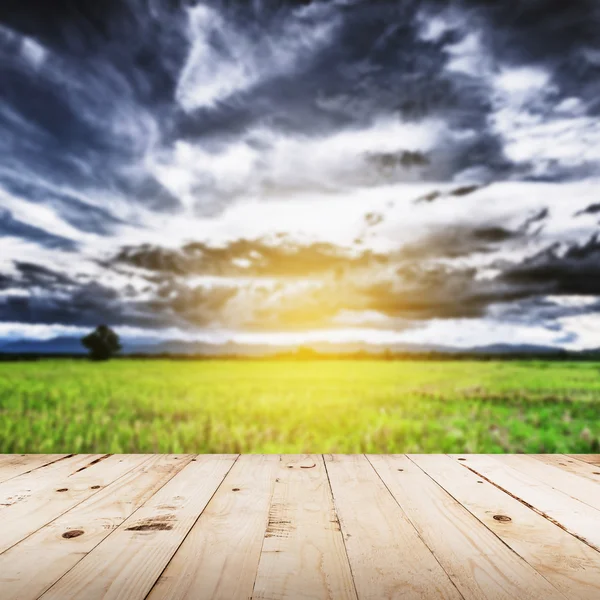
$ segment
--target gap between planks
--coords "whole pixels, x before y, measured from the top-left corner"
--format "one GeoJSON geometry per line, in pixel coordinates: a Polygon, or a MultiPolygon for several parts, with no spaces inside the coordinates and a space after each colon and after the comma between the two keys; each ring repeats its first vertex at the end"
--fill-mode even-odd
{"type": "Polygon", "coordinates": [[[465,467],[537,513],[594,549],[600,552],[600,511],[539,479],[532,479],[521,472],[517,467],[505,463],[505,455],[449,455],[465,467]]]}
{"type": "Polygon", "coordinates": [[[0,597],[4,600],[19,600],[37,598],[89,553],[104,539],[192,459],[192,455],[187,456],[167,455],[154,455],[83,502],[38,530],[5,552],[0,555],[0,597]]]}
{"type": "MultiPolygon", "coordinates": [[[[590,541],[577,535],[600,511],[549,484],[548,479],[558,470],[556,485],[564,489],[568,482],[585,482],[568,491],[590,498],[594,465],[586,461],[560,464],[569,457],[532,456],[528,461],[499,460],[479,455],[241,455],[203,455],[186,463],[160,485],[143,467],[157,458],[149,458],[102,487],[104,493],[83,498],[0,555],[0,587],[5,573],[13,574],[37,552],[40,574],[32,577],[32,596],[25,596],[26,586],[7,586],[13,594],[0,594],[3,599],[53,598],[162,599],[296,599],[303,589],[312,590],[312,597],[373,599],[383,597],[428,598],[434,588],[436,597],[475,599],[494,589],[496,598],[579,598],[590,600],[600,597],[600,556],[590,541]],[[54,559],[43,553],[59,536],[79,526],[90,528],[99,509],[111,525],[109,532],[91,532],[68,540],[54,559]],[[132,506],[115,510],[110,501],[110,489],[127,493],[127,481],[137,481],[141,490],[129,490],[132,506]],[[568,516],[560,501],[580,511],[565,526],[540,510],[544,494],[550,495],[551,515],[568,516]],[[470,556],[477,572],[472,574],[455,556],[470,556]],[[519,466],[534,473],[525,480],[515,475],[519,466]],[[50,576],[41,575],[43,564],[50,567],[50,576]],[[446,470],[456,475],[459,485],[446,476],[446,470]],[[533,504],[514,494],[515,488],[533,504]],[[493,517],[511,515],[508,522],[493,517]],[[497,557],[501,564],[493,565],[490,556],[497,557]],[[415,487],[423,497],[409,493],[415,487]],[[327,564],[321,572],[314,566],[327,564]],[[565,593],[574,588],[578,595],[565,593]]],[[[69,458],[67,468],[57,464],[50,470],[75,487],[116,462],[103,454],[69,458]]],[[[4,490],[15,490],[31,476],[38,494],[50,489],[47,465],[31,471],[4,490]]],[[[54,505],[54,514],[69,504],[62,501],[54,505]]]]}

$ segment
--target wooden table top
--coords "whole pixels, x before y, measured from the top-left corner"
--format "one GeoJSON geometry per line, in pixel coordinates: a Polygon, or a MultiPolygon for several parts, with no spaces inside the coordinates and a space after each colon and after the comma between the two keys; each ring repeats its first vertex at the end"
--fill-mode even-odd
{"type": "Polygon", "coordinates": [[[470,599],[545,600],[600,599],[600,455],[95,455],[0,455],[0,599],[58,599],[225,599],[470,599]]]}

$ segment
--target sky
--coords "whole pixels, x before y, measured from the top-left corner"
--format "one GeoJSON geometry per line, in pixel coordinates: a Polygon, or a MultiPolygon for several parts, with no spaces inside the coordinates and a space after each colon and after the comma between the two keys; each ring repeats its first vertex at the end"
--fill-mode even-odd
{"type": "Polygon", "coordinates": [[[3,0],[0,7],[0,340],[83,334],[103,322],[126,338],[304,344],[313,341],[438,344],[466,347],[493,343],[536,344],[578,349],[600,347],[600,5],[594,0],[463,1],[305,0],[186,1],[182,0],[3,0]]]}

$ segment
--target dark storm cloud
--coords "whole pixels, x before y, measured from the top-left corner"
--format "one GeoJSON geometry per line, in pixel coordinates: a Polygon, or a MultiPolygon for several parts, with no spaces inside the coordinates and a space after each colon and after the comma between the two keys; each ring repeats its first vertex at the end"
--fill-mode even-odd
{"type": "Polygon", "coordinates": [[[600,213],[600,203],[595,203],[580,211],[576,212],[574,216],[586,215],[587,214],[595,214],[600,213]]]}
{"type": "MultiPolygon", "coordinates": [[[[435,259],[453,259],[470,256],[481,253],[488,254],[501,251],[532,240],[540,233],[549,214],[548,208],[544,208],[527,217],[518,227],[510,228],[501,223],[492,221],[487,224],[474,225],[466,223],[437,228],[426,234],[416,241],[404,245],[397,254],[400,259],[418,261],[426,258],[435,259]]],[[[457,196],[466,195],[475,191],[470,188],[460,188],[451,192],[450,195],[457,196]]]]}
{"type": "Polygon", "coordinates": [[[56,248],[68,251],[76,251],[77,245],[73,240],[60,236],[56,235],[44,230],[30,225],[24,222],[14,218],[11,212],[0,207],[0,238],[4,236],[15,237],[25,239],[36,243],[45,248],[56,249],[56,248]]]}
{"type": "MultiPolygon", "coordinates": [[[[96,283],[76,288],[72,288],[67,295],[54,295],[50,293],[36,293],[29,296],[16,295],[10,295],[0,298],[0,313],[3,321],[48,324],[54,324],[61,323],[75,325],[93,326],[104,321],[114,325],[123,323],[120,316],[125,313],[124,308],[117,303],[118,297],[115,291],[96,283]]],[[[146,324],[151,324],[151,320],[146,320],[146,324]]]]}
{"type": "Polygon", "coordinates": [[[435,253],[430,250],[433,240],[388,254],[356,253],[327,244],[292,244],[285,240],[277,248],[262,241],[240,240],[224,247],[214,248],[198,243],[188,245],[180,251],[146,247],[127,248],[104,267],[126,273],[125,266],[140,269],[148,284],[141,290],[131,285],[117,289],[100,280],[92,281],[29,263],[15,262],[17,276],[3,278],[0,284],[3,289],[25,289],[31,292],[28,296],[9,294],[1,299],[0,313],[5,321],[72,324],[90,326],[101,321],[116,325],[128,324],[144,327],[235,325],[248,330],[278,330],[282,328],[335,327],[338,315],[343,312],[375,311],[393,320],[425,321],[431,319],[476,318],[500,312],[504,320],[525,323],[543,322],[549,324],[561,317],[585,314],[600,309],[600,303],[574,307],[561,305],[544,297],[567,295],[600,296],[600,242],[596,236],[584,244],[571,246],[561,251],[553,246],[521,262],[499,263],[497,276],[481,279],[477,268],[427,263],[429,257],[461,258],[477,251],[490,252],[492,248],[525,237],[522,229],[512,230],[492,225],[448,233],[450,238],[439,235],[435,253]],[[245,276],[253,278],[271,277],[278,281],[275,289],[269,292],[240,281],[234,284],[191,285],[187,279],[190,275],[245,276]],[[245,314],[228,313],[227,309],[241,294],[245,314]],[[315,280],[310,287],[297,289],[288,286],[294,278],[315,280]],[[281,293],[276,303],[270,300],[274,290],[281,293]]]}
{"type": "MultiPolygon", "coordinates": [[[[568,309],[543,304],[543,295],[600,295],[599,238],[561,248],[552,247],[521,262],[499,264],[497,276],[482,280],[477,269],[431,262],[456,261],[481,254],[490,257],[533,239],[545,224],[552,208],[530,215],[519,228],[493,221],[477,225],[450,221],[387,255],[319,243],[239,239],[220,247],[198,241],[171,250],[155,244],[128,247],[117,235],[122,225],[146,226],[127,209],[140,206],[167,219],[195,202],[213,216],[251,189],[278,197],[316,190],[336,192],[408,181],[454,182],[449,192],[428,192],[416,200],[432,212],[449,203],[468,201],[484,184],[505,179],[568,181],[598,175],[598,161],[580,153],[572,160],[556,160],[540,171],[535,156],[514,162],[507,158],[505,133],[491,126],[498,102],[490,77],[507,67],[538,67],[548,74],[548,86],[524,107],[536,122],[547,123],[562,99],[579,98],[582,118],[600,113],[600,6],[593,0],[424,1],[211,1],[203,30],[198,34],[186,10],[201,3],[181,0],[4,0],[0,5],[0,191],[38,207],[50,208],[61,220],[84,233],[101,235],[116,248],[113,260],[95,262],[108,277],[92,279],[13,259],[14,274],[0,273],[0,289],[20,291],[0,297],[0,321],[94,325],[101,322],[152,327],[213,324],[240,295],[247,292],[250,314],[246,326],[329,325],[340,311],[378,311],[387,316],[418,319],[484,316],[498,302],[517,306],[543,320],[568,309]],[[299,142],[286,164],[308,145],[349,132],[385,131],[374,146],[389,141],[388,122],[430,127],[434,121],[441,130],[424,150],[408,133],[391,148],[356,144],[355,157],[332,157],[332,165],[296,173],[276,171],[278,140],[299,142]],[[293,293],[274,307],[241,286],[193,287],[185,278],[204,275],[235,277],[321,280],[318,288],[293,293]],[[201,101],[181,100],[181,83],[199,37],[214,60],[196,85],[201,92],[217,82],[213,96],[201,101]],[[472,33],[480,33],[479,57],[487,61],[489,72],[473,67],[451,70],[452,51],[472,33]],[[210,161],[233,147],[249,149],[255,158],[246,180],[233,168],[220,172],[210,161]],[[178,196],[178,169],[168,170],[179,141],[201,151],[181,167],[192,180],[188,199],[178,196]],[[146,288],[109,283],[109,274],[145,278],[146,288]],[[435,35],[423,34],[434,18],[446,25],[435,35]],[[241,63],[240,84],[222,68],[241,63]],[[154,160],[165,157],[167,176],[160,178],[154,160]]],[[[0,208],[0,236],[22,238],[49,250],[79,252],[77,242],[19,220],[6,208],[0,208]]],[[[375,229],[387,219],[385,213],[368,208],[364,226],[375,229]]],[[[577,214],[597,214],[599,205],[593,204],[577,214]]]]}
{"type": "MultiPolygon", "coordinates": [[[[195,306],[206,316],[202,293],[188,289],[184,282],[190,275],[243,276],[254,278],[277,278],[285,291],[285,280],[313,278],[318,285],[286,294],[275,303],[261,308],[251,297],[247,305],[252,314],[247,326],[254,328],[332,326],[334,317],[341,311],[377,311],[389,317],[422,320],[433,318],[463,318],[484,316],[491,305],[538,296],[539,291],[519,281],[512,281],[510,272],[519,266],[505,265],[500,275],[490,280],[478,281],[478,269],[426,264],[428,258],[460,258],[478,252],[489,253],[500,250],[506,243],[527,240],[527,230],[522,226],[514,230],[492,224],[488,226],[447,228],[388,254],[376,254],[368,251],[351,253],[349,249],[321,243],[303,244],[280,238],[278,246],[263,240],[238,240],[222,247],[211,247],[201,243],[190,244],[178,250],[146,246],[125,248],[106,265],[125,273],[123,267],[133,267],[158,286],[153,306],[199,323],[198,315],[194,316],[195,306]]],[[[223,299],[228,300],[238,292],[222,291],[223,299]]]]}
{"type": "MultiPolygon", "coordinates": [[[[185,34],[185,16],[181,9],[188,3],[184,1],[170,0],[163,2],[140,0],[104,0],[100,3],[86,0],[54,0],[50,3],[40,0],[5,0],[0,8],[0,22],[10,29],[34,39],[65,60],[64,66],[79,69],[83,76],[88,69],[94,71],[99,85],[92,91],[102,91],[116,99],[131,96],[145,106],[157,106],[170,103],[177,81],[176,70],[185,58],[187,51],[187,40],[185,34]]],[[[99,110],[104,98],[98,98],[94,108],[99,110]]],[[[86,78],[85,83],[94,82],[94,77],[86,78]]],[[[104,109],[113,109],[109,104],[104,109]]]]}
{"type": "MultiPolygon", "coordinates": [[[[562,95],[581,97],[589,102],[587,110],[596,115],[600,105],[598,93],[600,86],[600,41],[598,30],[600,23],[600,5],[594,0],[577,0],[566,2],[559,0],[533,0],[526,2],[519,0],[510,0],[499,2],[488,2],[484,0],[461,0],[456,5],[469,11],[476,22],[484,28],[485,34],[482,39],[491,55],[513,66],[533,64],[546,68],[560,87],[562,95]]],[[[444,6],[444,2],[436,1],[438,7],[444,6]]]]}
{"type": "Polygon", "coordinates": [[[79,325],[93,325],[99,321],[115,322],[124,307],[118,302],[119,296],[117,291],[97,282],[81,281],[67,273],[32,263],[16,261],[14,265],[16,273],[6,277],[8,281],[2,286],[9,290],[14,288],[17,292],[0,297],[0,312],[1,320],[7,322],[21,322],[51,324],[61,323],[79,325]],[[19,289],[27,294],[18,293],[19,289]]]}
{"type": "Polygon", "coordinates": [[[426,258],[456,258],[468,256],[477,253],[488,253],[499,250],[505,242],[522,238],[522,232],[514,231],[501,226],[492,225],[485,227],[476,227],[465,225],[458,225],[449,227],[431,233],[420,240],[406,245],[400,250],[399,255],[404,259],[420,260],[426,258]]]}
{"type": "Polygon", "coordinates": [[[14,265],[19,274],[20,278],[14,282],[25,287],[41,287],[50,290],[54,290],[76,284],[75,280],[65,273],[60,272],[43,266],[27,262],[15,261],[14,265]]]}
{"type": "Polygon", "coordinates": [[[398,269],[398,279],[362,288],[360,306],[362,310],[374,310],[391,317],[399,317],[417,320],[436,318],[472,318],[484,315],[489,301],[478,293],[474,281],[476,271],[472,269],[450,270],[442,267],[434,269],[423,269],[412,265],[398,269]]]}
{"type": "MultiPolygon", "coordinates": [[[[391,317],[416,318],[482,316],[490,303],[507,294],[481,290],[474,281],[476,269],[460,270],[444,268],[424,269],[419,263],[426,255],[424,245],[420,253],[414,247],[411,255],[388,255],[369,252],[353,253],[330,244],[315,243],[303,245],[283,239],[277,247],[262,240],[239,240],[220,248],[212,248],[201,243],[190,244],[179,251],[144,246],[124,249],[111,263],[113,267],[132,266],[150,272],[149,279],[160,284],[154,306],[163,310],[172,311],[194,323],[200,322],[195,312],[206,315],[202,292],[194,292],[178,282],[191,275],[203,275],[263,277],[277,277],[281,283],[289,278],[315,278],[319,284],[307,290],[286,294],[274,304],[269,303],[263,308],[255,296],[248,302],[253,314],[246,325],[251,328],[266,329],[332,326],[334,317],[342,310],[360,311],[374,310],[391,317]],[[380,284],[355,279],[378,268],[385,269],[391,267],[380,284]]],[[[485,244],[504,240],[515,235],[505,230],[489,228],[471,231],[471,238],[485,244]]],[[[236,291],[222,292],[225,301],[234,296],[236,291]]]]}
{"type": "Polygon", "coordinates": [[[528,291],[532,295],[537,294],[570,295],[600,295],[600,237],[596,235],[581,245],[573,245],[562,251],[559,244],[554,245],[534,256],[526,259],[522,263],[506,269],[501,278],[502,281],[528,291]]]}
{"type": "Polygon", "coordinates": [[[4,182],[4,186],[7,191],[18,197],[25,197],[33,203],[50,206],[63,220],[81,231],[89,233],[96,233],[102,235],[108,235],[114,232],[116,226],[125,223],[117,216],[113,215],[106,209],[91,205],[73,194],[57,192],[42,184],[29,182],[11,177],[7,177],[4,182]]]}
{"type": "Polygon", "coordinates": [[[373,166],[379,182],[389,179],[393,179],[395,172],[399,171],[402,175],[407,170],[411,171],[418,170],[423,174],[425,168],[430,164],[430,160],[426,154],[416,151],[404,151],[396,153],[367,153],[366,158],[367,164],[373,166]]]}
{"type": "MultiPolygon", "coordinates": [[[[0,145],[5,155],[0,185],[10,185],[11,172],[22,177],[33,174],[75,190],[99,190],[157,211],[179,211],[181,200],[164,188],[142,162],[151,144],[167,147],[176,139],[188,139],[206,146],[234,141],[256,123],[282,133],[322,136],[349,128],[369,126],[374,117],[396,115],[414,123],[430,117],[441,118],[451,130],[473,129],[479,133],[427,156],[409,147],[397,155],[384,152],[365,155],[365,164],[377,169],[373,174],[364,173],[364,181],[385,180],[396,167],[419,172],[422,179],[448,178],[469,167],[483,166],[498,179],[510,175],[514,168],[503,154],[502,142],[488,127],[492,96],[487,82],[476,74],[448,72],[448,47],[463,40],[468,31],[453,26],[435,39],[423,39],[423,28],[428,18],[445,16],[450,6],[465,15],[465,23],[483,29],[486,49],[494,60],[516,65],[539,63],[554,73],[565,97],[575,83],[591,104],[596,97],[597,66],[593,58],[598,42],[596,23],[598,10],[594,2],[455,2],[450,5],[434,1],[380,2],[206,2],[223,20],[210,31],[208,41],[218,60],[231,60],[220,27],[230,28],[251,45],[276,34],[287,24],[294,23],[302,33],[332,21],[331,39],[313,55],[306,51],[288,70],[272,68],[267,53],[256,81],[214,104],[191,111],[182,110],[176,99],[180,76],[193,44],[186,10],[197,2],[136,0],[95,2],[84,0],[6,0],[0,8],[0,75],[4,84],[0,112],[0,145]]],[[[86,209],[73,203],[71,222],[85,228],[85,220],[75,214],[86,209]]],[[[38,194],[23,189],[25,199],[38,194]]],[[[112,211],[105,222],[119,217],[112,211]]],[[[222,203],[232,199],[222,193],[222,203]]]]}
{"type": "MultiPolygon", "coordinates": [[[[485,317],[491,307],[500,303],[513,303],[527,297],[527,292],[499,282],[481,282],[476,280],[477,269],[439,267],[429,268],[413,263],[398,267],[394,273],[375,282],[355,281],[350,277],[336,281],[326,280],[319,286],[297,295],[291,294],[276,303],[263,308],[258,303],[249,323],[250,328],[279,330],[292,328],[303,329],[310,327],[335,327],[340,325],[336,319],[344,312],[374,311],[396,322],[424,322],[431,319],[452,319],[485,317]]],[[[390,321],[368,325],[389,330],[390,321]]]]}
{"type": "Polygon", "coordinates": [[[543,324],[548,330],[561,331],[561,326],[557,319],[568,317],[574,317],[596,313],[600,313],[600,301],[590,298],[590,302],[579,305],[562,304],[553,298],[539,297],[533,297],[522,299],[518,299],[512,302],[499,305],[498,314],[503,321],[516,324],[535,325],[543,324]]]}
{"type": "Polygon", "coordinates": [[[0,290],[17,290],[0,297],[0,321],[11,322],[33,322],[43,324],[67,324],[81,326],[94,326],[101,322],[111,325],[129,325],[141,327],[157,328],[173,326],[206,325],[218,318],[220,311],[237,292],[235,288],[214,287],[208,288],[195,288],[167,277],[161,278],[158,286],[149,286],[140,292],[131,286],[119,288],[83,277],[73,277],[66,273],[30,263],[15,262],[15,275],[3,275],[0,279],[0,290]],[[25,296],[19,290],[29,292],[25,296]]]}
{"type": "MultiPolygon", "coordinates": [[[[160,3],[138,0],[101,2],[7,2],[0,11],[0,22],[12,33],[12,47],[17,45],[15,36],[26,36],[46,50],[42,66],[36,68],[20,59],[1,62],[6,110],[1,114],[11,170],[35,172],[55,182],[82,189],[99,188],[155,210],[175,211],[180,204],[151,174],[137,167],[150,143],[169,144],[176,139],[189,139],[208,148],[223,141],[233,141],[255,124],[264,124],[281,133],[323,136],[348,128],[368,126],[375,116],[397,115],[414,122],[433,115],[445,119],[451,128],[477,127],[481,134],[475,140],[458,143],[442,167],[408,146],[397,159],[386,153],[364,157],[384,179],[395,166],[421,170],[422,179],[440,179],[475,162],[503,170],[507,165],[498,142],[484,127],[490,103],[485,85],[472,78],[450,76],[445,70],[447,56],[443,46],[451,40],[451,34],[436,42],[421,40],[420,26],[415,17],[422,4],[416,2],[338,3],[248,2],[207,2],[221,15],[226,27],[235,28],[251,43],[260,43],[261,37],[274,36],[290,21],[308,30],[334,19],[338,24],[328,44],[289,70],[270,70],[269,55],[259,67],[263,72],[254,85],[240,90],[218,104],[186,113],[175,100],[178,81],[190,47],[185,2],[160,3]]],[[[216,27],[210,40],[218,60],[228,61],[228,51],[216,27]]]]}
{"type": "MultiPolygon", "coordinates": [[[[10,187],[14,180],[44,179],[57,185],[84,191],[92,189],[122,198],[123,202],[138,202],[157,211],[172,211],[180,204],[151,175],[135,168],[148,146],[160,131],[155,131],[157,123],[168,127],[171,97],[177,75],[176,69],[186,51],[182,14],[140,2],[75,2],[60,0],[51,3],[32,0],[8,1],[0,6],[0,77],[3,83],[0,110],[0,145],[3,155],[0,185],[10,187]]],[[[23,190],[24,199],[37,199],[36,190],[23,190]]]]}
{"type": "Polygon", "coordinates": [[[202,275],[268,277],[308,277],[341,271],[347,268],[364,268],[372,265],[386,263],[386,256],[368,251],[363,251],[355,255],[350,255],[347,250],[329,243],[319,242],[305,245],[279,237],[276,243],[265,240],[236,240],[221,247],[215,247],[199,242],[188,244],[179,250],[166,249],[153,246],[130,247],[122,249],[109,263],[115,266],[126,265],[157,272],[176,275],[202,275]]]}
{"type": "Polygon", "coordinates": [[[199,326],[205,326],[213,324],[220,319],[221,313],[228,302],[238,294],[238,288],[232,287],[194,288],[172,280],[168,280],[161,283],[153,300],[148,302],[147,307],[150,314],[160,314],[167,318],[170,325],[178,325],[185,328],[190,325],[199,326]]]}
{"type": "Polygon", "coordinates": [[[481,185],[468,185],[466,186],[461,186],[453,189],[446,193],[435,190],[418,198],[414,202],[415,204],[432,202],[441,198],[447,198],[452,196],[459,197],[466,196],[475,192],[485,187],[481,185]]]}
{"type": "Polygon", "coordinates": [[[286,133],[320,136],[349,128],[370,126],[374,117],[394,115],[411,122],[420,122],[427,118],[441,118],[452,130],[475,129],[479,134],[474,138],[454,142],[451,151],[442,148],[443,161],[437,156],[429,158],[409,147],[397,157],[384,153],[366,155],[367,163],[389,170],[393,161],[405,168],[420,168],[422,180],[440,180],[470,166],[484,164],[500,177],[510,172],[510,164],[503,155],[501,142],[487,128],[487,119],[491,105],[488,86],[482,79],[447,72],[448,57],[445,45],[460,38],[461,34],[449,33],[437,41],[423,40],[417,14],[427,2],[390,2],[312,3],[321,10],[299,13],[296,3],[221,3],[221,9],[228,22],[244,31],[250,30],[254,36],[271,35],[288,19],[318,24],[339,18],[339,23],[330,42],[311,59],[307,58],[299,72],[295,69],[287,73],[268,74],[268,62],[263,67],[267,74],[254,85],[214,108],[203,108],[190,114],[179,113],[178,135],[196,141],[200,136],[206,144],[213,138],[234,137],[257,123],[267,123],[275,130],[286,133]]]}

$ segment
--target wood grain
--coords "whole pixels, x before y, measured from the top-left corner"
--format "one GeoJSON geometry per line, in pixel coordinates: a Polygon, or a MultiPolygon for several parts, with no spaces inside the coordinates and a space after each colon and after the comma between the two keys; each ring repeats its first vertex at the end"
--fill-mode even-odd
{"type": "Polygon", "coordinates": [[[2,600],[24,600],[37,598],[92,550],[191,460],[194,456],[155,455],[139,465],[83,502],[34,533],[27,538],[0,555],[0,587],[2,600]]]}
{"type": "Polygon", "coordinates": [[[23,475],[0,484],[0,494],[5,505],[0,508],[0,517],[2,521],[2,533],[0,537],[0,553],[6,550],[91,496],[135,467],[149,459],[150,455],[82,455],[55,463],[43,469],[36,470],[29,474],[23,475]]]}
{"type": "Polygon", "coordinates": [[[400,505],[422,539],[436,557],[466,600],[476,600],[493,597],[498,600],[512,600],[517,597],[526,600],[566,599],[563,595],[524,560],[512,551],[493,533],[405,456],[370,456],[368,457],[390,492],[400,505]],[[415,488],[419,490],[419,494],[414,493],[415,488]]]}
{"type": "Polygon", "coordinates": [[[25,471],[8,479],[0,484],[0,510],[4,510],[6,507],[21,503],[33,495],[50,487],[57,487],[56,483],[61,483],[79,469],[84,468],[92,461],[104,459],[107,455],[101,454],[83,454],[81,455],[73,455],[62,460],[55,461],[39,468],[25,471]]]}
{"type": "Polygon", "coordinates": [[[0,483],[42,467],[49,465],[70,455],[64,454],[53,454],[49,455],[31,454],[26,454],[22,455],[0,455],[0,483]]]}
{"type": "Polygon", "coordinates": [[[246,599],[251,597],[268,520],[269,507],[280,460],[278,455],[245,455],[238,459],[150,593],[149,600],[187,600],[218,599],[227,600],[246,599]]]}
{"type": "Polygon", "coordinates": [[[545,463],[562,469],[574,475],[586,478],[600,486],[600,467],[583,461],[577,460],[565,455],[550,455],[544,454],[542,455],[528,455],[534,458],[545,463]]]}
{"type": "Polygon", "coordinates": [[[205,455],[187,465],[149,500],[43,595],[44,599],[67,600],[84,598],[88,600],[140,600],[145,598],[224,478],[237,458],[232,455],[205,455]]]}
{"type": "Polygon", "coordinates": [[[517,554],[524,559],[567,597],[591,600],[600,599],[600,554],[588,546],[511,496],[447,456],[433,455],[408,455],[412,461],[517,554]]]}
{"type": "Polygon", "coordinates": [[[520,472],[529,477],[531,481],[540,481],[600,511],[600,488],[597,483],[573,473],[568,472],[550,460],[539,456],[537,459],[531,456],[521,455],[507,455],[502,459],[505,464],[517,468],[520,472]]]}
{"type": "Polygon", "coordinates": [[[567,456],[596,466],[600,466],[600,454],[591,454],[587,455],[581,454],[569,454],[565,456],[567,456]]]}
{"type": "Polygon", "coordinates": [[[424,600],[433,598],[458,599],[461,595],[391,495],[364,455],[330,455],[325,458],[336,510],[340,523],[357,592],[360,599],[390,599],[395,598],[424,600]]]}
{"type": "Polygon", "coordinates": [[[600,551],[600,512],[586,504],[539,480],[533,479],[516,468],[512,465],[507,464],[505,455],[498,457],[487,455],[450,455],[460,461],[462,465],[472,470],[526,504],[570,533],[594,548],[600,551]]]}
{"type": "Polygon", "coordinates": [[[334,509],[331,490],[322,456],[318,455],[283,456],[275,485],[264,542],[252,598],[258,600],[294,600],[298,598],[341,599],[355,599],[356,595],[337,516],[334,509]]]}
{"type": "Polygon", "coordinates": [[[597,600],[600,596],[600,488],[596,455],[150,455],[0,455],[0,471],[6,478],[0,486],[0,600],[68,599],[113,600],[274,600],[310,598],[372,599],[563,600],[597,600]]]}

